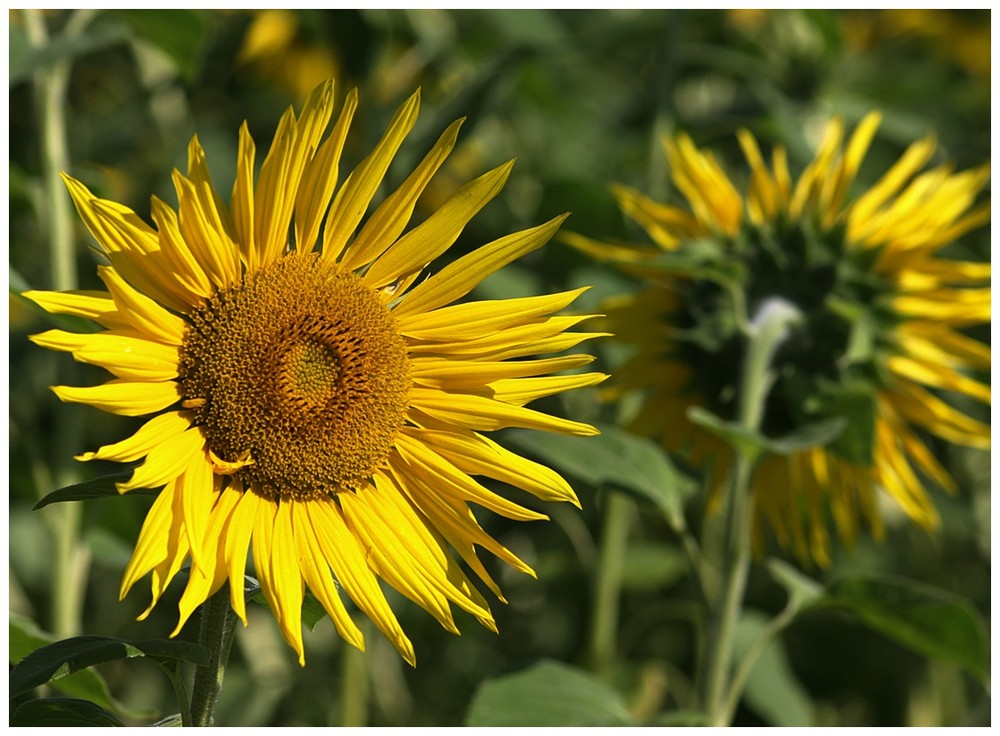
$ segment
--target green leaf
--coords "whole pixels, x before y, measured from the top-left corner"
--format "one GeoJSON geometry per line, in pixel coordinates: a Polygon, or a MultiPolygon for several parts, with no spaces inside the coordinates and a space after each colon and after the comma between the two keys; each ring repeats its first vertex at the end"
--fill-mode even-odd
{"type": "MultiPolygon", "coordinates": [[[[143,713],[127,711],[112,699],[106,683],[99,673],[85,668],[54,681],[52,685],[65,695],[95,703],[106,710],[140,717],[143,713]]],[[[19,662],[31,653],[52,642],[54,637],[38,628],[35,622],[11,612],[9,616],[9,636],[8,640],[9,660],[11,664],[19,662]]]]}
{"type": "Polygon", "coordinates": [[[819,601],[823,596],[825,591],[822,585],[781,559],[773,558],[766,562],[767,569],[773,579],[787,591],[790,605],[800,609],[819,601]]]}
{"type": "MultiPolygon", "coordinates": [[[[308,589],[304,594],[301,615],[303,624],[310,630],[314,630],[317,623],[328,615],[322,605],[308,589]]],[[[262,591],[258,588],[247,591],[247,600],[258,604],[266,608],[270,609],[268,602],[262,591]]]]}
{"type": "Polygon", "coordinates": [[[81,636],[55,642],[36,650],[22,659],[10,672],[9,686],[12,697],[81,669],[104,662],[137,657],[149,657],[161,660],[181,660],[203,665],[208,664],[209,652],[200,645],[185,641],[157,639],[129,641],[110,637],[96,636],[81,636]]]}
{"type": "Polygon", "coordinates": [[[11,715],[9,725],[13,727],[39,726],[48,727],[120,727],[125,725],[113,715],[95,704],[84,700],[68,698],[46,698],[28,701],[16,709],[11,715]]]}
{"type": "Polygon", "coordinates": [[[307,590],[303,598],[302,615],[303,624],[311,630],[314,630],[317,623],[328,615],[322,605],[314,595],[307,590]]]}
{"type": "Polygon", "coordinates": [[[513,443],[526,452],[542,459],[565,474],[597,486],[607,484],[653,503],[659,508],[674,529],[684,528],[683,508],[685,500],[696,490],[694,481],[676,469],[661,446],[649,439],[637,436],[611,425],[598,425],[602,434],[584,440],[552,434],[542,434],[521,430],[512,430],[507,436],[513,443]]]}
{"type": "Polygon", "coordinates": [[[830,445],[831,450],[850,463],[863,467],[869,467],[873,464],[874,448],[875,420],[877,413],[876,392],[873,386],[863,381],[856,381],[846,386],[836,384],[825,387],[821,394],[807,401],[806,409],[810,414],[828,417],[840,417],[847,421],[847,428],[830,445]]]}
{"type": "Polygon", "coordinates": [[[847,419],[840,417],[833,417],[804,425],[779,438],[770,438],[758,432],[750,430],[735,422],[725,420],[703,407],[693,406],[687,410],[687,417],[695,424],[723,440],[738,452],[753,459],[763,452],[779,455],[790,455],[798,453],[815,446],[828,445],[840,437],[848,425],[847,419]]]}
{"type": "Polygon", "coordinates": [[[473,698],[466,719],[466,725],[476,727],[505,727],[522,726],[545,727],[574,726],[622,726],[635,725],[620,695],[585,672],[565,664],[553,661],[542,661],[520,672],[486,681],[480,685],[473,698]]]}
{"type": "MultiPolygon", "coordinates": [[[[117,497],[121,496],[114,483],[126,481],[132,476],[133,468],[124,470],[71,485],[52,491],[35,504],[32,510],[37,510],[54,503],[96,499],[96,498],[117,497]]],[[[158,494],[158,489],[137,489],[129,492],[129,495],[154,495],[158,494]]]]}
{"type": "Polygon", "coordinates": [[[197,11],[188,9],[143,9],[141,10],[117,10],[116,15],[127,23],[134,33],[163,51],[173,62],[179,74],[187,81],[192,81],[198,74],[202,47],[206,36],[205,23],[202,14],[197,11]]]}
{"type": "Polygon", "coordinates": [[[750,458],[755,458],[766,449],[768,441],[762,434],[748,429],[737,423],[725,420],[706,409],[698,406],[690,406],[687,411],[687,416],[692,423],[713,434],[731,446],[739,453],[750,458]]]}
{"type": "Polygon", "coordinates": [[[102,23],[92,25],[81,35],[68,39],[60,35],[52,36],[46,45],[17,54],[10,57],[9,85],[26,80],[35,72],[62,61],[71,60],[90,52],[110,47],[125,40],[125,29],[117,24],[102,23]]]}
{"type": "MultiPolygon", "coordinates": [[[[743,692],[743,701],[771,725],[782,727],[807,726],[812,725],[812,705],[807,692],[796,678],[788,662],[783,644],[779,638],[774,638],[763,650],[751,668],[743,692]]],[[[739,660],[768,625],[768,618],[760,612],[748,610],[743,613],[736,630],[734,647],[739,660]]]]}
{"type": "Polygon", "coordinates": [[[634,541],[629,543],[625,553],[625,559],[622,572],[622,587],[626,590],[653,590],[665,588],[679,581],[688,571],[689,565],[687,556],[675,546],[659,542],[634,541]]]}
{"type": "Polygon", "coordinates": [[[828,595],[820,604],[843,608],[853,613],[868,626],[900,644],[927,657],[949,660],[963,666],[982,680],[987,679],[989,643],[984,622],[970,602],[949,592],[918,582],[899,578],[881,577],[846,578],[833,584],[828,595]]]}
{"type": "Polygon", "coordinates": [[[845,417],[834,417],[802,426],[779,438],[765,438],[765,446],[769,452],[780,455],[792,455],[817,446],[825,446],[839,438],[849,424],[845,417]]]}

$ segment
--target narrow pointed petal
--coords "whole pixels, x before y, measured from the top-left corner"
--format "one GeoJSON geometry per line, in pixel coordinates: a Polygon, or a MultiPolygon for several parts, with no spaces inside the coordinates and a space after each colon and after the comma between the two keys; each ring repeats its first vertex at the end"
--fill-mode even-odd
{"type": "Polygon", "coordinates": [[[172,381],[152,383],[140,381],[128,381],[117,379],[98,386],[86,387],[52,386],[52,390],[63,402],[83,403],[107,412],[128,416],[138,416],[155,412],[164,409],[180,400],[181,394],[179,385],[172,381]]]}
{"type": "Polygon", "coordinates": [[[388,128],[370,155],[355,168],[337,195],[326,220],[322,256],[329,260],[337,260],[362,219],[394,156],[415,123],[419,107],[420,96],[418,91],[407,100],[396,113],[388,128]]]}
{"type": "MultiPolygon", "coordinates": [[[[120,494],[139,488],[156,488],[168,482],[172,482],[193,465],[197,465],[199,460],[209,468],[204,456],[205,441],[199,428],[193,427],[169,437],[152,449],[146,456],[146,460],[133,473],[132,477],[126,482],[115,483],[120,494]]],[[[179,488],[178,493],[184,494],[179,488]]]]}
{"type": "Polygon", "coordinates": [[[385,200],[371,216],[341,260],[342,265],[349,270],[355,270],[372,262],[393,244],[408,223],[418,199],[432,178],[454,147],[463,119],[449,126],[429,153],[397,190],[385,200]]]}
{"type": "Polygon", "coordinates": [[[191,427],[191,417],[184,412],[168,412],[151,418],[133,435],[127,439],[116,443],[104,446],[95,452],[87,452],[75,457],[79,461],[102,460],[121,462],[131,462],[147,455],[157,447],[173,440],[191,427]]]}
{"type": "Polygon", "coordinates": [[[393,311],[398,316],[427,312],[457,300],[468,293],[485,278],[509,263],[539,248],[550,240],[568,215],[562,215],[542,225],[506,236],[482,247],[452,262],[411,290],[393,311]]]}
{"type": "Polygon", "coordinates": [[[461,187],[426,220],[401,238],[372,265],[365,275],[365,280],[371,288],[379,289],[421,270],[434,259],[446,251],[456,240],[472,217],[501,191],[514,163],[510,161],[461,187]]]}

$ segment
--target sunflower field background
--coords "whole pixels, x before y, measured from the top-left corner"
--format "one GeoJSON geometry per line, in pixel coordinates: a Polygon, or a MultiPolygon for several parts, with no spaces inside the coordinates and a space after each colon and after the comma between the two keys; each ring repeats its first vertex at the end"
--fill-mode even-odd
{"type": "MultiPolygon", "coordinates": [[[[851,131],[874,109],[883,119],[852,188],[864,193],[917,141],[932,133],[938,143],[931,165],[952,164],[956,173],[982,166],[990,159],[990,12],[978,11],[598,11],[500,10],[10,11],[9,653],[11,665],[47,642],[85,635],[141,640],[164,638],[175,627],[176,585],[145,621],[141,594],[118,601],[118,586],[151,499],[135,496],[33,507],[47,493],[114,470],[72,459],[137,429],[138,422],[59,402],[49,385],[103,381],[103,371],[39,349],[26,338],[56,325],[19,292],[54,288],[66,269],[77,271],[80,289],[100,289],[90,236],[74,214],[75,261],[55,264],[47,246],[50,229],[61,226],[43,175],[53,132],[45,126],[39,78],[65,74],[65,99],[59,106],[71,175],[147,219],[151,194],[174,203],[170,172],[185,165],[188,140],[197,132],[220,191],[228,192],[243,120],[263,147],[287,106],[297,107],[322,80],[336,78],[339,96],[357,86],[361,101],[344,156],[352,166],[372,148],[398,104],[420,87],[422,116],[387,177],[394,188],[451,121],[467,117],[456,149],[419,201],[417,218],[434,211],[458,185],[511,158],[518,160],[503,192],[468,225],[449,259],[502,235],[572,212],[562,230],[609,242],[649,242],[646,233],[620,211],[608,185],[620,183],[661,202],[679,203],[660,141],[683,132],[716,157],[742,192],[748,176],[736,133],[748,129],[765,153],[784,145],[794,179],[813,158],[828,120],[837,116],[851,131]]],[[[602,427],[601,438],[552,438],[517,429],[500,432],[500,443],[554,468],[572,483],[583,509],[517,498],[552,520],[524,524],[485,514],[484,529],[536,569],[537,580],[487,560],[509,603],[494,605],[498,636],[459,612],[460,637],[445,632],[424,610],[397,595],[389,601],[417,651],[417,667],[410,668],[366,621],[367,652],[348,648],[318,606],[305,606],[307,665],[301,668],[264,605],[251,605],[249,628],[239,627],[215,720],[228,726],[683,725],[698,723],[698,652],[705,644],[704,615],[676,519],[700,530],[706,516],[706,479],[690,465],[628,431],[624,418],[637,409],[596,386],[538,402],[545,411],[602,427]]],[[[955,483],[954,494],[927,483],[941,523],[928,533],[889,502],[879,505],[885,538],[875,542],[865,528],[849,545],[834,537],[829,560],[817,561],[767,539],[750,569],[735,648],[744,654],[790,598],[803,604],[758,654],[731,721],[738,725],[990,725],[990,453],[923,438],[955,483]]],[[[603,313],[610,298],[639,290],[628,271],[595,260],[558,238],[484,281],[473,295],[487,300],[592,287],[573,306],[578,313],[603,313]]],[[[174,693],[152,658],[122,656],[27,692],[12,693],[11,711],[41,692],[88,700],[128,725],[149,724],[176,712],[174,693]]],[[[961,235],[943,256],[989,264],[990,226],[961,235]]],[[[586,344],[612,379],[629,354],[624,343],[606,337],[586,344]]],[[[950,393],[947,400],[978,421],[989,422],[987,406],[950,393]]],[[[989,326],[978,324],[966,334],[989,345],[989,326]]],[[[196,616],[177,638],[197,640],[196,616]]]]}

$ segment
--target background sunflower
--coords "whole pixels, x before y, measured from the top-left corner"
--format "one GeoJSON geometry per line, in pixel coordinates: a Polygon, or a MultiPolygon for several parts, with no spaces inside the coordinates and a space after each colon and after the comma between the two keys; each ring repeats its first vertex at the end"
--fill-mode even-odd
{"type": "MultiPolygon", "coordinates": [[[[954,54],[988,45],[989,11],[934,11],[911,22],[891,11],[513,11],[369,11],[289,11],[275,28],[264,14],[239,11],[48,12],[40,15],[53,39],[48,52],[21,12],[10,13],[10,257],[12,290],[61,288],[52,277],[75,265],[83,288],[101,289],[80,229],[73,263],[55,265],[46,251],[48,228],[59,220],[41,174],[45,135],[33,75],[67,61],[65,121],[72,171],[104,197],[146,212],[149,193],[171,196],[170,170],[185,167],[189,136],[198,131],[214,182],[228,181],[238,156],[233,134],[245,116],[259,141],[268,140],[282,112],[333,70],[343,90],[358,85],[366,101],[343,156],[355,162],[369,152],[397,106],[420,85],[425,113],[397,163],[407,173],[449,122],[468,114],[459,144],[416,210],[424,218],[460,183],[517,155],[517,178],[453,246],[456,256],[491,238],[572,210],[567,228],[632,243],[645,237],[620,211],[606,184],[616,180],[662,202],[674,197],[660,139],[685,130],[731,173],[745,170],[736,131],[747,128],[765,152],[784,144],[794,173],[809,163],[831,116],[852,131],[870,109],[883,110],[883,123],[856,178],[862,192],[930,130],[937,133],[936,164],[950,160],[958,172],[981,165],[990,155],[989,54],[954,54]]],[[[559,467],[580,495],[584,510],[547,508],[555,523],[531,528],[492,517],[485,530],[537,570],[540,582],[488,565],[511,604],[494,610],[502,640],[457,613],[463,636],[452,637],[415,605],[399,608],[400,623],[423,654],[415,672],[377,635],[364,659],[352,659],[327,618],[302,632],[311,665],[301,670],[264,609],[250,605],[251,626],[238,636],[217,717],[230,725],[342,724],[415,725],[525,723],[666,723],[675,711],[693,708],[694,594],[684,552],[670,521],[698,519],[689,490],[700,482],[619,433],[592,391],[541,402],[555,414],[602,425],[607,443],[589,451],[508,433],[501,441],[559,467]],[[590,710],[558,713],[559,692],[582,693],[590,710]]],[[[890,508],[882,509],[886,538],[877,546],[862,535],[850,552],[833,544],[829,569],[813,573],[816,581],[855,606],[816,610],[798,619],[756,667],[735,719],[740,724],[914,725],[989,723],[988,696],[981,685],[986,642],[976,621],[990,611],[989,457],[983,452],[934,443],[930,447],[956,483],[957,493],[934,497],[942,525],[933,537],[890,508]],[[916,606],[931,612],[910,642],[891,635],[916,606]],[[971,651],[943,632],[970,632],[971,651]],[[894,583],[902,576],[925,587],[894,583]]],[[[10,302],[10,590],[12,661],[40,644],[46,632],[134,637],[173,629],[179,590],[169,589],[140,630],[133,620],[147,605],[137,596],[117,605],[118,584],[150,501],[68,504],[32,513],[39,496],[83,478],[69,458],[137,430],[139,422],[60,405],[46,386],[98,384],[103,373],[31,347],[25,336],[53,326],[16,297],[10,302]],[[64,536],[62,507],[82,515],[81,537],[64,536]]],[[[578,301],[580,310],[593,313],[604,298],[634,288],[628,277],[554,244],[482,283],[472,298],[507,298],[596,286],[578,301]]],[[[114,698],[102,701],[127,721],[149,723],[173,701],[155,667],[117,661],[99,669],[114,698]]],[[[761,568],[749,579],[747,634],[785,604],[786,590],[761,568]]],[[[948,257],[989,263],[989,230],[983,228],[955,245],[948,257]]],[[[605,371],[622,363],[621,344],[600,345],[605,371]]],[[[984,420],[982,405],[957,396],[955,405],[984,420]]],[[[969,333],[988,343],[985,326],[969,333]]]]}

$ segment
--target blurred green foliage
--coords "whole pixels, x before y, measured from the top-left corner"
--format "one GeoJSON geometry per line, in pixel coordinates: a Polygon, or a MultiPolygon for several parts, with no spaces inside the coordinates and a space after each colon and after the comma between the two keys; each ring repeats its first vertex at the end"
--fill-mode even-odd
{"type": "MultiPolygon", "coordinates": [[[[850,127],[872,108],[882,109],[886,119],[861,172],[860,187],[880,173],[914,140],[933,130],[940,140],[937,159],[964,168],[986,161],[990,152],[990,11],[503,11],[224,11],[100,11],[72,43],[59,42],[69,12],[44,12],[53,43],[33,50],[18,11],[10,15],[10,281],[12,290],[50,287],[47,204],[40,181],[42,144],[31,75],[62,60],[71,60],[67,118],[72,173],[96,192],[148,215],[151,194],[173,203],[170,170],[185,167],[187,141],[197,131],[219,190],[225,195],[233,178],[238,127],[245,118],[260,150],[266,148],[281,113],[325,77],[336,76],[339,97],[358,85],[362,100],[345,156],[355,163],[369,150],[395,108],[417,85],[423,89],[422,117],[388,178],[397,183],[451,120],[467,115],[459,145],[423,201],[422,217],[458,184],[514,156],[519,160],[505,192],[472,222],[448,258],[499,236],[572,210],[567,228],[596,237],[639,239],[607,193],[610,180],[635,186],[660,199],[671,194],[659,137],[683,129],[741,172],[735,130],[749,127],[766,149],[778,141],[788,146],[794,172],[808,160],[823,122],[835,113],[850,127]]],[[[589,452],[584,439],[575,441],[559,466],[573,481],[585,509],[543,507],[553,522],[528,526],[482,515],[485,529],[536,568],[539,581],[494,566],[510,604],[495,606],[499,638],[461,615],[462,637],[449,637],[424,611],[400,599],[394,607],[417,649],[418,668],[411,671],[377,635],[368,635],[369,722],[374,725],[451,725],[480,723],[494,693],[554,677],[569,664],[621,722],[649,722],[668,709],[678,724],[693,707],[691,675],[698,634],[684,555],[661,510],[674,502],[632,490],[612,668],[585,676],[603,512],[625,480],[572,463],[589,452]],[[528,673],[496,680],[549,659],[528,673]]],[[[737,724],[814,725],[988,725],[989,694],[954,660],[924,659],[842,608],[821,606],[802,615],[754,671],[754,684],[737,713],[737,724]]],[[[79,385],[98,382],[102,372],[30,346],[25,337],[50,325],[15,294],[10,300],[10,611],[50,629],[51,529],[32,505],[66,478],[84,479],[117,469],[109,465],[71,470],[71,455],[119,439],[138,423],[58,402],[46,386],[72,378],[79,385]],[[81,446],[66,449],[52,439],[73,424],[81,446]]],[[[839,550],[830,569],[806,571],[824,583],[867,572],[917,579],[965,598],[980,616],[990,613],[989,460],[985,453],[941,449],[961,491],[936,497],[944,527],[932,537],[887,512],[888,539],[839,550]]],[[[321,725],[341,723],[345,648],[326,619],[306,635],[307,666],[300,670],[266,610],[254,607],[250,627],[239,632],[216,721],[228,725],[321,725]]],[[[85,501],[83,529],[90,560],[80,632],[137,639],[163,636],[175,626],[175,588],[143,623],[133,620],[147,603],[140,591],[117,603],[118,582],[150,500],[146,497],[85,501]]],[[[629,289],[626,279],[555,243],[485,282],[478,296],[512,296],[592,284],[579,308],[597,311],[601,298],[629,289]]],[[[116,662],[100,668],[126,722],[137,713],[173,713],[171,692],[155,667],[116,662]]],[[[787,594],[761,567],[751,574],[745,628],[782,608],[787,594]]],[[[555,409],[580,420],[615,422],[615,409],[599,404],[596,392],[576,392],[555,409]]],[[[81,288],[100,288],[84,227],[76,223],[81,288]]],[[[983,231],[955,246],[967,257],[989,260],[989,232],[983,231]]],[[[609,368],[621,357],[612,340],[593,346],[609,368]]],[[[891,615],[873,604],[868,614],[893,627],[891,615]]],[[[688,509],[689,523],[698,524],[699,509],[688,509]]]]}

